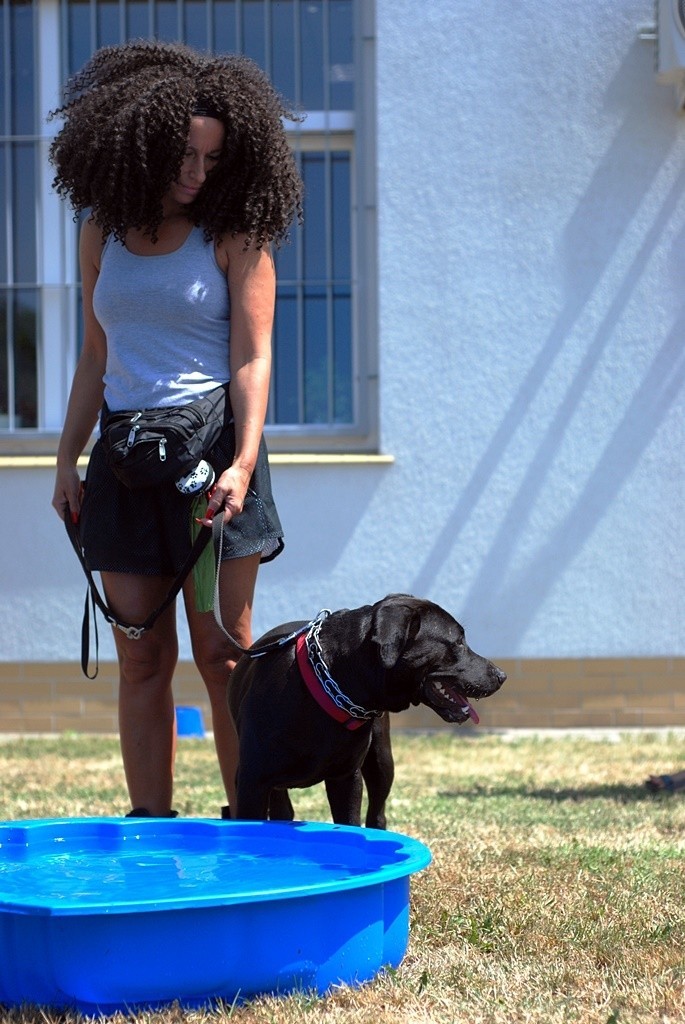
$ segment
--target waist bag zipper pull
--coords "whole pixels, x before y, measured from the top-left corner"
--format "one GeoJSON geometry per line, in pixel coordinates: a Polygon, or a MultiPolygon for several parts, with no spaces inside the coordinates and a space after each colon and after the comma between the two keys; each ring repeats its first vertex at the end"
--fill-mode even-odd
{"type": "Polygon", "coordinates": [[[166,461],[166,439],[162,438],[159,441],[159,458],[161,462],[166,461]]]}
{"type": "MultiPolygon", "coordinates": [[[[137,432],[140,428],[136,425],[134,425],[129,432],[126,443],[127,448],[131,448],[135,442],[137,432]]],[[[136,424],[137,420],[141,417],[142,413],[141,411],[137,411],[130,419],[131,424],[136,424]]]]}

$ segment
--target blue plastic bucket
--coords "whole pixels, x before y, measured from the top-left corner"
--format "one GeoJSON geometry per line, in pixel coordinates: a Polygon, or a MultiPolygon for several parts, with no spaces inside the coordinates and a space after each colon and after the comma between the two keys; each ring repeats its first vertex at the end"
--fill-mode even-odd
{"type": "Polygon", "coordinates": [[[205,732],[202,713],[200,707],[188,706],[176,706],[176,712],[177,734],[180,737],[196,737],[205,738],[205,732]]]}

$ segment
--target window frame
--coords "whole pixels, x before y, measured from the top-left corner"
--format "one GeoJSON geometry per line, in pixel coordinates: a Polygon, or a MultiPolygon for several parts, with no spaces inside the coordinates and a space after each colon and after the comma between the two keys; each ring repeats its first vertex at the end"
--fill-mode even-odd
{"type": "MultiPolygon", "coordinates": [[[[353,421],[349,424],[278,424],[266,422],[265,435],[271,452],[316,453],[372,453],[378,450],[378,397],[375,162],[374,13],[370,0],[359,0],[354,6],[355,111],[309,111],[303,123],[287,129],[295,150],[349,149],[351,164],[351,324],[353,421]]],[[[52,170],[48,162],[49,147],[59,125],[47,121],[47,112],[59,105],[64,39],[59,0],[35,0],[35,48],[37,123],[39,127],[36,206],[37,284],[39,311],[37,345],[37,378],[39,427],[0,429],[0,454],[55,454],[77,358],[79,289],[78,270],[78,226],[69,207],[52,189],[52,170]]]]}

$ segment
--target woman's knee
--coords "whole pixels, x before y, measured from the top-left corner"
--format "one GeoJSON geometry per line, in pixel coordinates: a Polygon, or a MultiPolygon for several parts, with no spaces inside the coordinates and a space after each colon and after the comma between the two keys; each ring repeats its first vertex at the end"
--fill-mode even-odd
{"type": "Polygon", "coordinates": [[[176,638],[167,637],[164,644],[145,636],[138,640],[130,640],[126,638],[117,642],[119,666],[122,680],[131,685],[143,685],[155,682],[163,686],[170,685],[178,657],[178,644],[176,638]]]}
{"type": "Polygon", "coordinates": [[[193,655],[196,666],[206,684],[214,683],[225,686],[240,654],[231,646],[229,642],[219,638],[209,638],[205,637],[193,644],[193,655]]]}
{"type": "Polygon", "coordinates": [[[202,616],[196,616],[192,619],[190,632],[193,658],[198,669],[205,680],[210,679],[227,681],[231,671],[241,655],[240,647],[249,647],[251,640],[249,614],[240,621],[230,621],[224,625],[231,638],[221,630],[211,614],[202,616]],[[231,641],[235,640],[239,648],[231,641]]]}

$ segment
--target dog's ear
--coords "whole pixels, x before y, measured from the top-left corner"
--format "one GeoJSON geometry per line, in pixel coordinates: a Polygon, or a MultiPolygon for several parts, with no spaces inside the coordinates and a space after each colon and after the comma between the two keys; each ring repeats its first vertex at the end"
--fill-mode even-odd
{"type": "Polygon", "coordinates": [[[372,623],[372,641],[378,645],[381,663],[386,670],[394,667],[407,645],[415,639],[421,625],[421,616],[417,609],[393,599],[388,599],[378,604],[374,612],[372,623]]]}

